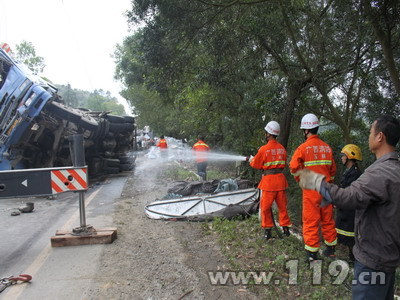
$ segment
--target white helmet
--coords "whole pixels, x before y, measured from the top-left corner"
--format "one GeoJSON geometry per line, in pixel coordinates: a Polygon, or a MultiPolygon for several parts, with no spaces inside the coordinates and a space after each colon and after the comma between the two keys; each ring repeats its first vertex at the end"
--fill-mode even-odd
{"type": "Polygon", "coordinates": [[[278,136],[280,132],[280,125],[275,121],[270,121],[265,127],[265,131],[272,135],[274,135],[278,136]]]}
{"type": "Polygon", "coordinates": [[[319,120],[318,120],[317,116],[311,113],[304,115],[301,121],[301,124],[300,129],[312,129],[320,126],[319,120]]]}

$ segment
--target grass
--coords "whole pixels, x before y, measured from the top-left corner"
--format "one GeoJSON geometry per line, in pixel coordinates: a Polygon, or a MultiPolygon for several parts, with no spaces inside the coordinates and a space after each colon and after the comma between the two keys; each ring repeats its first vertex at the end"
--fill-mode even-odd
{"type": "Polygon", "coordinates": [[[159,176],[161,180],[174,181],[194,181],[198,180],[198,178],[194,172],[189,168],[183,165],[182,164],[180,168],[178,165],[172,164],[173,165],[169,165],[165,166],[163,171],[159,176]]]}
{"type": "Polygon", "coordinates": [[[236,178],[237,176],[236,177],[235,163],[233,162],[212,162],[214,163],[210,163],[207,169],[207,180],[218,180],[232,178],[236,178]]]}
{"type": "MultiPolygon", "coordinates": [[[[250,284],[249,288],[262,299],[333,299],[351,299],[351,294],[344,284],[335,285],[336,275],[333,268],[339,263],[324,259],[321,264],[314,264],[310,269],[310,264],[306,262],[302,242],[293,236],[275,239],[266,243],[262,237],[263,233],[257,216],[253,216],[247,219],[228,220],[224,219],[217,219],[210,223],[202,224],[204,234],[209,235],[217,239],[224,254],[230,263],[230,270],[237,271],[273,272],[272,281],[266,284],[250,284]]],[[[349,283],[351,279],[350,271],[344,282],[349,283]]]]}

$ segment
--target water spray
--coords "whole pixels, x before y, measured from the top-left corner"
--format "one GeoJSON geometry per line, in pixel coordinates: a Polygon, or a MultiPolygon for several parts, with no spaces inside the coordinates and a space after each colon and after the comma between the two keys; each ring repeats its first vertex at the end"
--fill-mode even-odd
{"type": "MultiPolygon", "coordinates": [[[[161,150],[156,147],[152,147],[146,156],[150,159],[156,160],[169,161],[194,161],[196,157],[196,152],[189,148],[169,148],[166,150],[161,150]],[[162,155],[161,151],[167,152],[166,155],[162,155]]],[[[225,153],[214,151],[205,151],[201,153],[208,161],[223,162],[234,162],[247,161],[248,157],[235,154],[225,153]]]]}

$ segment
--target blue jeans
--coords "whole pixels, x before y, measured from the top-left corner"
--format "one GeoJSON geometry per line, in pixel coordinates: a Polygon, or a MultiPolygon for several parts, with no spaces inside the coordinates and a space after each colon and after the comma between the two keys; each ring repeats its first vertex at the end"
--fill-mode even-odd
{"type": "Polygon", "coordinates": [[[352,283],[352,300],[383,299],[390,300],[394,299],[394,291],[395,275],[395,271],[391,272],[387,272],[379,271],[371,269],[359,262],[355,260],[354,267],[354,279],[352,283]]]}

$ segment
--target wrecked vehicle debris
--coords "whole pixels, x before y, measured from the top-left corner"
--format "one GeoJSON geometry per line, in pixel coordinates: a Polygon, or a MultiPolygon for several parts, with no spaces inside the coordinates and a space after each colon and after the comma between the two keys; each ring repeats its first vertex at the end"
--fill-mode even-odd
{"type": "Polygon", "coordinates": [[[249,215],[258,211],[259,195],[259,189],[252,188],[213,194],[198,195],[158,201],[151,203],[145,207],[145,214],[152,219],[168,219],[202,221],[210,220],[215,217],[224,217],[231,218],[239,215],[242,213],[249,215]]]}
{"type": "Polygon", "coordinates": [[[85,158],[91,175],[116,173],[133,169],[134,157],[130,152],[135,144],[135,119],[130,116],[120,116],[112,115],[107,112],[95,112],[84,109],[79,109],[66,106],[53,85],[33,74],[24,66],[16,61],[0,48],[0,170],[72,166],[68,137],[75,134],[80,134],[84,135],[85,158]]]}
{"type": "Polygon", "coordinates": [[[224,191],[233,191],[233,190],[253,188],[255,184],[251,181],[242,179],[238,180],[226,179],[221,180],[195,181],[194,182],[184,181],[176,181],[171,183],[168,187],[167,194],[174,194],[184,196],[188,196],[195,195],[200,193],[209,194],[216,193],[224,191]]]}

